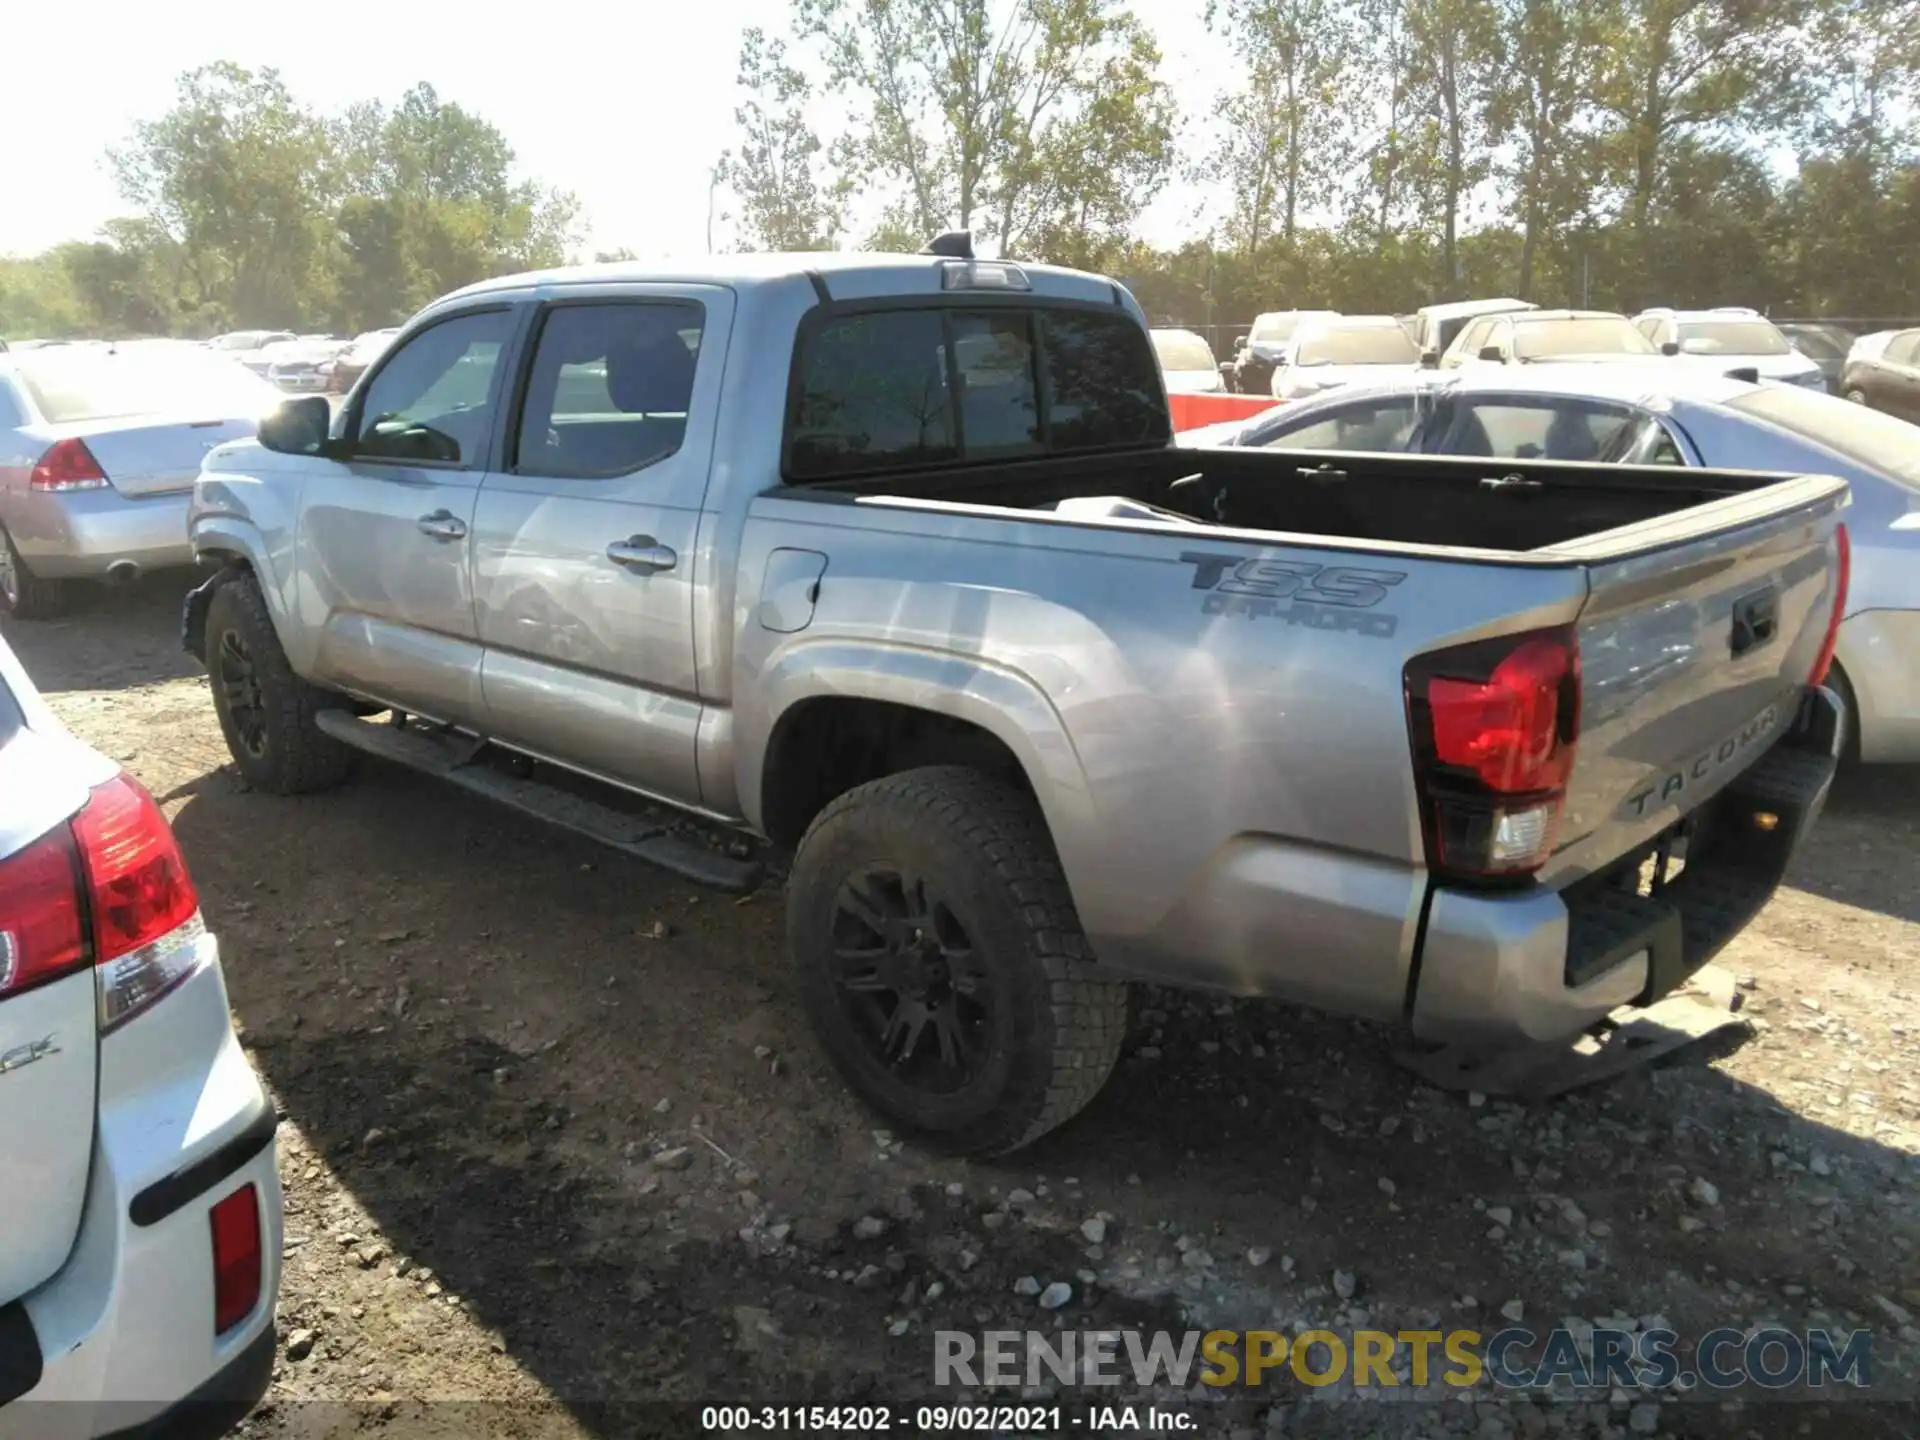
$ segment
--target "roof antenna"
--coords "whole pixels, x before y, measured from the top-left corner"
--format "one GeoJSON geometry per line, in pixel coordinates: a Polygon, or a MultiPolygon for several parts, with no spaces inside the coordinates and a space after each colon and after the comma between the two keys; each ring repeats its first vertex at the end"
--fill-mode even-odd
{"type": "Polygon", "coordinates": [[[973,236],[970,230],[945,232],[931,239],[920,253],[924,255],[937,256],[966,260],[974,259],[973,236]]]}

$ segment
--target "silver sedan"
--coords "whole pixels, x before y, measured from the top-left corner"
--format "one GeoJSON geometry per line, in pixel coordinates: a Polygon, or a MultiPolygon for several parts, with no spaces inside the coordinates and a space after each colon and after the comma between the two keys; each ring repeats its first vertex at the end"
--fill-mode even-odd
{"type": "Polygon", "coordinates": [[[1427,372],[1400,383],[1356,385],[1325,398],[1278,406],[1248,419],[1184,432],[1182,446],[1257,446],[1309,450],[1436,454],[1837,474],[1852,485],[1850,585],[1832,676],[1852,715],[1849,748],[1866,762],[1920,762],[1920,427],[1812,390],[1651,364],[1640,366],[1560,366],[1478,372],[1427,372]]]}
{"type": "Polygon", "coordinates": [[[151,570],[192,564],[185,514],[202,457],[219,443],[253,436],[259,419],[280,403],[279,392],[231,360],[196,346],[157,341],[95,347],[62,346],[0,355],[0,613],[27,619],[55,617],[67,606],[74,581],[121,581],[151,570]]]}

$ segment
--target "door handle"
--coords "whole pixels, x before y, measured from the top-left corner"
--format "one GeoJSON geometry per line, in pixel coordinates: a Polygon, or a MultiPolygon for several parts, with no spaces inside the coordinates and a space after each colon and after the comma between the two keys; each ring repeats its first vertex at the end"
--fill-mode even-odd
{"type": "Polygon", "coordinates": [[[418,518],[417,527],[421,533],[440,540],[457,540],[467,536],[468,528],[464,522],[443,509],[418,518]]]}
{"type": "Polygon", "coordinates": [[[656,573],[671,570],[677,565],[678,555],[673,549],[646,535],[634,535],[625,540],[609,544],[605,552],[609,560],[629,570],[644,573],[656,573]]]}

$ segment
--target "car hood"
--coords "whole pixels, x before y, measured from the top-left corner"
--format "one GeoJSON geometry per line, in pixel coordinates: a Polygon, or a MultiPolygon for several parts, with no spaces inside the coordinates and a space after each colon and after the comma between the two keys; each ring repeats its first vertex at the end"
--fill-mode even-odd
{"type": "Polygon", "coordinates": [[[1820,373],[1820,367],[1814,360],[1797,352],[1784,355],[1743,355],[1723,353],[1707,354],[1684,354],[1681,358],[1693,365],[1706,367],[1717,373],[1740,369],[1752,369],[1762,379],[1780,380],[1801,378],[1820,373]]]}

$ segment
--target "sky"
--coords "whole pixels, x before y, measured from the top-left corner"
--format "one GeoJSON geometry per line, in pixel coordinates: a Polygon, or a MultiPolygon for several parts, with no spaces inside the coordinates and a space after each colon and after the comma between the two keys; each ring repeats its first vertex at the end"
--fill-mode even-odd
{"type": "MultiPolygon", "coordinates": [[[[292,3],[186,0],[158,7],[123,2],[92,10],[86,27],[104,30],[76,62],[75,6],[33,3],[7,5],[7,50],[17,57],[66,57],[57,63],[10,65],[6,86],[9,114],[36,118],[9,148],[6,204],[0,204],[0,255],[36,253],[63,240],[92,238],[102,221],[126,212],[103,156],[124,141],[136,121],[166,112],[180,71],[225,58],[251,68],[277,68],[300,101],[327,113],[367,97],[392,101],[419,80],[499,127],[515,150],[522,174],[578,195],[589,231],[582,252],[627,248],[643,254],[698,253],[706,246],[710,169],[732,138],[739,34],[751,24],[784,31],[789,0],[562,0],[556,5],[450,4],[442,0],[362,0],[333,11],[292,3]]],[[[1231,58],[1200,21],[1201,0],[1136,0],[1135,12],[1156,31],[1182,108],[1205,114],[1235,80],[1231,58]]],[[[1159,197],[1141,225],[1145,239],[1165,244],[1204,230],[1203,193],[1177,182],[1159,197]]]]}

